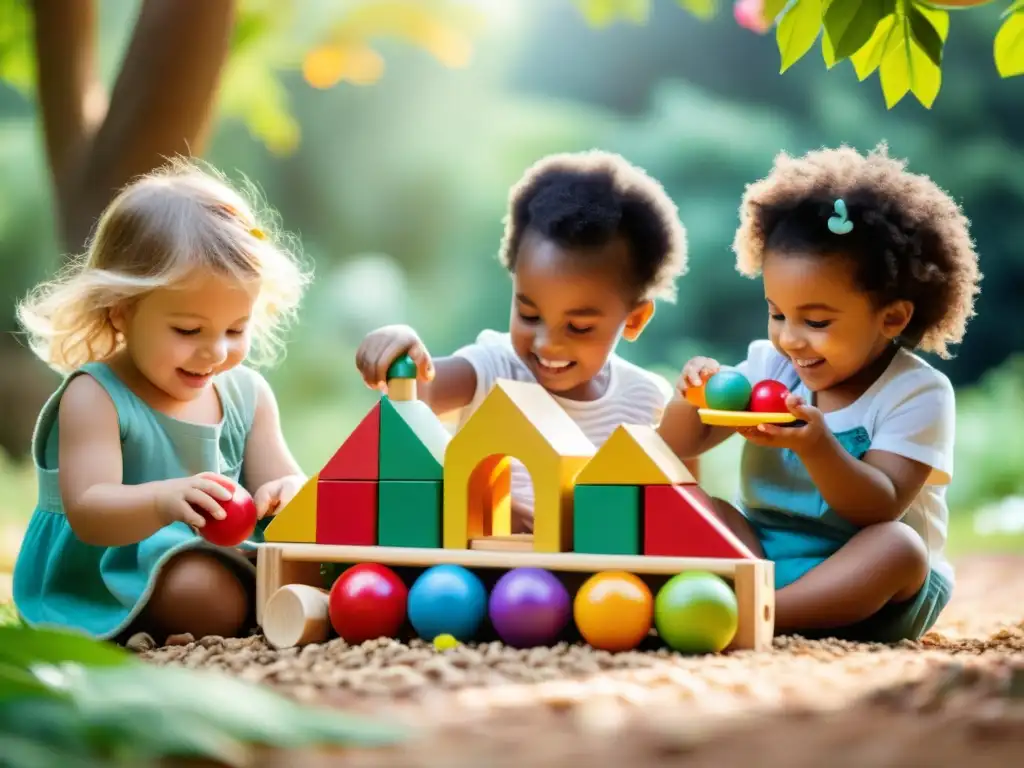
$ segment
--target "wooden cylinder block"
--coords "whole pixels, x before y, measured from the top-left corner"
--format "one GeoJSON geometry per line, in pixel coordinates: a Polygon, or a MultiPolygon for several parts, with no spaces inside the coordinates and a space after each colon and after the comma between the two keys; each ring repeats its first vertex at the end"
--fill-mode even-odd
{"type": "Polygon", "coordinates": [[[302,584],[289,584],[279,588],[271,597],[265,606],[262,624],[265,637],[272,646],[279,649],[325,642],[331,634],[331,625],[329,615],[329,594],[326,590],[302,584]]]}
{"type": "Polygon", "coordinates": [[[388,381],[388,395],[391,400],[396,401],[411,401],[417,399],[417,381],[414,379],[396,378],[388,381]]]}

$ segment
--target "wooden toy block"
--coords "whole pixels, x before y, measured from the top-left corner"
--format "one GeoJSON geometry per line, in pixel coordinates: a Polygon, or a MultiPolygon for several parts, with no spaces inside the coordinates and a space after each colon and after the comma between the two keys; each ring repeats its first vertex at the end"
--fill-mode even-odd
{"type": "Polygon", "coordinates": [[[444,458],[444,547],[466,549],[470,541],[484,536],[486,520],[492,511],[477,503],[470,491],[475,471],[493,473],[497,459],[508,456],[521,460],[530,475],[534,489],[534,550],[540,552],[565,552],[572,546],[572,508],[574,479],[594,454],[595,448],[578,426],[539,384],[499,379],[478,408],[449,442],[444,458]]]}
{"type": "Polygon", "coordinates": [[[442,481],[392,481],[384,480],[379,482],[378,497],[378,542],[380,546],[431,548],[441,548],[442,514],[442,481]]]}
{"type": "Polygon", "coordinates": [[[379,462],[379,480],[443,480],[445,452],[451,436],[427,404],[419,400],[393,401],[385,396],[380,400],[381,416],[379,462]]]}
{"type": "Polygon", "coordinates": [[[612,433],[580,473],[576,480],[577,485],[663,485],[692,484],[696,482],[689,470],[665,442],[654,427],[639,425],[619,425],[612,433]]]}
{"type": "Polygon", "coordinates": [[[376,480],[379,476],[379,464],[381,417],[381,407],[378,401],[350,434],[320,472],[321,480],[376,480]]]}
{"type": "Polygon", "coordinates": [[[369,546],[377,545],[378,481],[330,481],[320,480],[317,484],[316,544],[325,544],[369,546]]]}
{"type": "Polygon", "coordinates": [[[262,627],[268,643],[278,649],[324,642],[329,638],[332,629],[329,616],[329,592],[324,589],[302,584],[289,584],[280,587],[269,599],[264,609],[262,627]]]}
{"type": "Polygon", "coordinates": [[[511,535],[511,460],[506,456],[492,456],[484,460],[471,475],[468,493],[470,508],[485,510],[491,510],[490,515],[483,514],[484,527],[483,536],[504,536],[511,535]]]}
{"type": "Polygon", "coordinates": [[[574,496],[574,542],[573,551],[581,553],[636,555],[642,554],[643,542],[643,488],[635,485],[584,485],[576,484],[574,496]]]}
{"type": "Polygon", "coordinates": [[[711,499],[697,485],[668,486],[664,485],[651,485],[644,488],[644,554],[649,556],[714,557],[737,559],[751,559],[755,556],[714,513],[711,499]]]}
{"type": "Polygon", "coordinates": [[[320,475],[316,474],[310,477],[294,497],[274,515],[273,520],[265,527],[264,540],[268,542],[305,542],[312,543],[317,541],[317,487],[320,475]]]}
{"type": "Polygon", "coordinates": [[[533,534],[521,534],[497,535],[471,540],[469,548],[473,550],[503,552],[528,552],[533,551],[533,534]]]}
{"type": "Polygon", "coordinates": [[[257,613],[262,615],[265,602],[282,587],[292,583],[317,585],[320,563],[378,563],[392,567],[404,566],[421,568],[445,564],[457,564],[472,570],[487,569],[506,570],[522,567],[540,568],[559,574],[594,574],[607,571],[625,571],[641,577],[654,591],[665,577],[689,571],[707,571],[732,582],[738,605],[738,627],[729,650],[771,651],[774,629],[774,571],[772,561],[713,557],[677,557],[610,555],[476,549],[431,549],[318,545],[314,544],[265,544],[260,547],[257,564],[257,613]]]}

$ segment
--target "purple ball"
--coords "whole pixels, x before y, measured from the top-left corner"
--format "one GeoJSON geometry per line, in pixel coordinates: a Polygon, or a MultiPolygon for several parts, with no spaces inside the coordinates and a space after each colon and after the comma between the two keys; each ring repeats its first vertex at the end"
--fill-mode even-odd
{"type": "Polygon", "coordinates": [[[507,645],[520,648],[547,645],[557,637],[568,623],[571,613],[570,597],[566,589],[556,576],[541,568],[523,567],[508,571],[496,582],[489,599],[489,614],[491,622],[499,636],[507,645]]]}

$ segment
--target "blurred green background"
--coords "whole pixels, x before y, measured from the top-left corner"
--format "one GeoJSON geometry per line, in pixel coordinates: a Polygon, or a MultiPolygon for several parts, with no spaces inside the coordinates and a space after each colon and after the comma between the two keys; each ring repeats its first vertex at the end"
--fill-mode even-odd
{"type": "MultiPolygon", "coordinates": [[[[354,370],[353,353],[363,334],[381,323],[411,322],[438,355],[472,340],[481,328],[507,326],[510,280],[495,261],[508,190],[528,165],[547,153],[597,147],[620,152],[665,183],[690,234],[690,273],[681,280],[678,303],[659,306],[655,320],[639,341],[619,348],[624,356],[670,377],[696,351],[733,363],[766,328],[760,284],[737,275],[730,250],[743,186],[767,173],[775,154],[844,143],[866,150],[882,141],[957,197],[971,220],[985,278],[977,313],[954,360],[934,362],[956,384],[959,410],[951,546],[958,553],[992,548],[1024,550],[1024,517],[1014,496],[1024,491],[1024,360],[1015,354],[1024,347],[1024,254],[1019,247],[1024,186],[1024,80],[1000,80],[991,59],[1000,6],[955,15],[945,51],[942,90],[931,111],[909,97],[888,111],[875,77],[861,84],[847,61],[828,72],[817,48],[781,76],[775,35],[759,36],[739,26],[727,10],[703,21],[668,0],[653,2],[648,23],[593,27],[571,0],[369,3],[305,0],[298,3],[248,2],[218,103],[215,127],[204,157],[233,176],[244,174],[258,183],[288,229],[298,234],[317,272],[283,365],[267,373],[280,399],[286,437],[307,473],[318,470],[374,401],[354,370]],[[375,25],[350,14],[371,4],[383,9],[375,25]],[[314,48],[326,30],[348,53],[314,48]],[[349,77],[328,86],[343,64],[349,77]]],[[[59,267],[62,256],[35,96],[17,78],[29,40],[15,0],[0,0],[0,63],[9,79],[0,85],[0,278],[5,332],[14,331],[13,304],[33,283],[59,267]]],[[[13,394],[29,369],[5,361],[0,367],[0,423],[11,447],[0,468],[0,525],[26,519],[35,501],[35,480],[23,454],[36,410],[13,394]]],[[[117,72],[139,2],[102,2],[98,47],[107,84],[117,72]]],[[[705,460],[704,484],[712,493],[730,495],[735,486],[740,439],[734,437],[705,460]]]]}

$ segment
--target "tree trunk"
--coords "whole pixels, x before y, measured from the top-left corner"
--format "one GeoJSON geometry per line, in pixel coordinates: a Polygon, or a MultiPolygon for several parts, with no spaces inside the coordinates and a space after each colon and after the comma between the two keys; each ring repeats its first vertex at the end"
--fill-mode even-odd
{"type": "MultiPolygon", "coordinates": [[[[135,177],[159,167],[169,155],[201,155],[208,137],[222,72],[228,56],[237,0],[144,0],[109,102],[95,70],[96,0],[33,0],[34,42],[38,73],[37,90],[60,237],[66,252],[73,253],[83,248],[100,213],[121,187],[135,177]]],[[[24,347],[5,334],[0,349],[0,447],[16,458],[26,457],[38,408],[59,380],[24,347]]]]}

